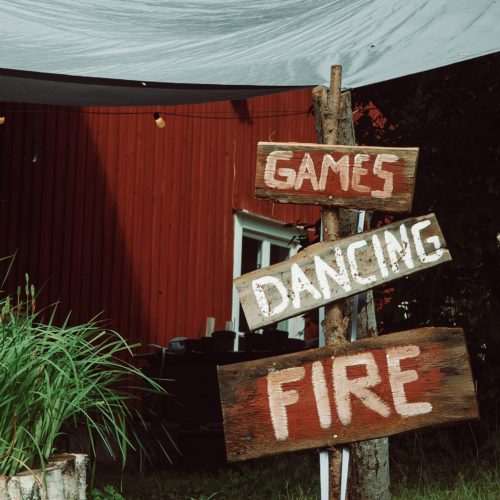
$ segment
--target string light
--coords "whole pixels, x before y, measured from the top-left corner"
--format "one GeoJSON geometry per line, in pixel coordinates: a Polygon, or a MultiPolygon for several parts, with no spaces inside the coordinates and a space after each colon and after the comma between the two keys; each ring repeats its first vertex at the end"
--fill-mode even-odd
{"type": "Polygon", "coordinates": [[[153,117],[157,126],[157,127],[161,129],[165,127],[165,121],[159,112],[154,112],[153,115],[153,117]]]}
{"type": "MultiPolygon", "coordinates": [[[[76,114],[116,116],[134,116],[147,115],[151,116],[151,111],[100,111],[88,110],[80,108],[66,110],[14,109],[4,109],[0,114],[0,126],[6,122],[6,112],[13,114],[50,115],[69,115],[76,114]]],[[[163,111],[157,111],[152,114],[158,128],[164,128],[166,124],[165,120],[163,116],[188,118],[218,120],[240,120],[239,116],[235,116],[234,111],[216,111],[176,112],[163,111]]],[[[250,110],[251,119],[260,119],[299,116],[307,116],[312,114],[312,108],[306,110],[250,110]]],[[[359,109],[355,109],[348,115],[351,116],[359,112],[359,109]]],[[[347,116],[341,117],[346,118],[347,116]]]]}
{"type": "MultiPolygon", "coordinates": [[[[88,110],[80,108],[62,110],[60,109],[18,109],[14,108],[12,109],[4,109],[0,114],[0,126],[6,122],[6,114],[30,114],[35,116],[42,115],[71,115],[75,114],[90,115],[123,116],[134,116],[147,115],[151,116],[151,111],[106,111],[88,110]]],[[[157,127],[164,128],[166,124],[165,120],[162,116],[186,118],[217,120],[240,120],[239,116],[235,116],[234,111],[214,111],[174,112],[163,110],[161,112],[155,111],[152,115],[157,127]]],[[[260,119],[312,115],[312,109],[306,110],[250,110],[251,119],[260,119]]],[[[358,112],[355,109],[353,113],[358,112]]]]}
{"type": "MultiPolygon", "coordinates": [[[[97,111],[81,109],[66,110],[13,109],[3,110],[13,114],[51,115],[85,114],[90,115],[124,116],[129,115],[133,116],[146,115],[151,116],[151,111],[97,111]]],[[[158,111],[152,114],[156,122],[156,114],[163,116],[205,119],[238,120],[241,119],[231,111],[214,111],[178,112],[161,111],[161,115],[158,111]]],[[[280,117],[285,117],[311,114],[310,110],[251,110],[250,112],[252,119],[256,119],[280,117]]]]}

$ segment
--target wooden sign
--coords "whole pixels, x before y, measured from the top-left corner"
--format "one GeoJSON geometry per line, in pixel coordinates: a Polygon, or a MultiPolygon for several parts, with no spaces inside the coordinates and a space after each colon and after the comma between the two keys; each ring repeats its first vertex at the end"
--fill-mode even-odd
{"type": "Polygon", "coordinates": [[[218,367],[219,383],[223,411],[226,446],[228,460],[235,461],[297,450],[327,446],[380,437],[433,425],[478,418],[478,411],[463,331],[456,328],[424,328],[280,356],[218,367]]]}
{"type": "Polygon", "coordinates": [[[418,148],[392,148],[286,143],[271,143],[262,142],[258,144],[255,189],[255,197],[285,203],[332,205],[353,208],[398,213],[405,213],[411,211],[418,153],[418,148]]]}
{"type": "Polygon", "coordinates": [[[250,330],[277,322],[334,301],[363,291],[435,265],[452,260],[434,214],[425,216],[407,219],[370,232],[363,233],[332,242],[324,242],[313,245],[286,261],[244,275],[234,280],[250,330]]]}

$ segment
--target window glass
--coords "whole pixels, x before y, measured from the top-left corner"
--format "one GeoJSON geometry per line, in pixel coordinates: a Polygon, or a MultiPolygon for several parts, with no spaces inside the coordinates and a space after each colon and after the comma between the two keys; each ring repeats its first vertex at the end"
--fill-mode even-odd
{"type": "MultiPolygon", "coordinates": [[[[235,244],[234,249],[235,255],[234,278],[254,270],[281,262],[295,254],[297,247],[294,239],[301,233],[295,228],[286,226],[282,223],[244,213],[237,213],[235,217],[235,244]]],[[[303,316],[282,321],[276,325],[277,329],[287,331],[290,338],[302,338],[303,326],[303,316]]],[[[233,322],[240,334],[248,332],[249,328],[237,294],[234,289],[233,298],[233,322]]]]}
{"type": "Polygon", "coordinates": [[[289,257],[290,251],[290,249],[286,247],[273,244],[271,244],[270,253],[270,264],[272,265],[281,262],[285,260],[289,257]]]}
{"type": "Polygon", "coordinates": [[[262,241],[257,239],[251,238],[244,235],[242,239],[242,251],[241,270],[241,274],[245,274],[251,271],[262,268],[262,241]]]}

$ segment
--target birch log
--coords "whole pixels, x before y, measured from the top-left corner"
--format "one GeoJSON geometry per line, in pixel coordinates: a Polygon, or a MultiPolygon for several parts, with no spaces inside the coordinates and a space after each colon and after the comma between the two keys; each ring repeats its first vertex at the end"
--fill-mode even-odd
{"type": "Polygon", "coordinates": [[[43,471],[39,469],[32,471],[26,471],[10,477],[0,475],[0,500],[30,500],[34,499],[49,500],[86,500],[87,479],[86,475],[88,460],[87,456],[82,454],[65,454],[52,457],[43,471]]]}

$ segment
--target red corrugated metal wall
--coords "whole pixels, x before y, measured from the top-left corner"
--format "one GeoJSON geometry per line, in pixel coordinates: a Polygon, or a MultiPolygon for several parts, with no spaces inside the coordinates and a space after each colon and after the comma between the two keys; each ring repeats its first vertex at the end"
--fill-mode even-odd
{"type": "Polygon", "coordinates": [[[60,313],[72,311],[72,322],[81,322],[102,311],[113,327],[129,338],[139,338],[146,342],[165,343],[175,335],[196,337],[203,332],[206,316],[216,316],[219,329],[231,315],[232,266],[233,258],[233,210],[244,209],[286,222],[315,221],[319,213],[317,208],[282,206],[255,200],[253,194],[256,145],[259,140],[315,142],[313,119],[308,113],[311,102],[309,89],[233,103],[226,102],[164,108],[167,126],[160,130],[155,125],[151,114],[142,114],[146,108],[87,108],[81,111],[71,108],[5,104],[7,121],[0,129],[0,205],[2,225],[0,256],[18,252],[9,284],[11,291],[26,271],[39,289],[39,305],[61,300],[60,313]]]}

